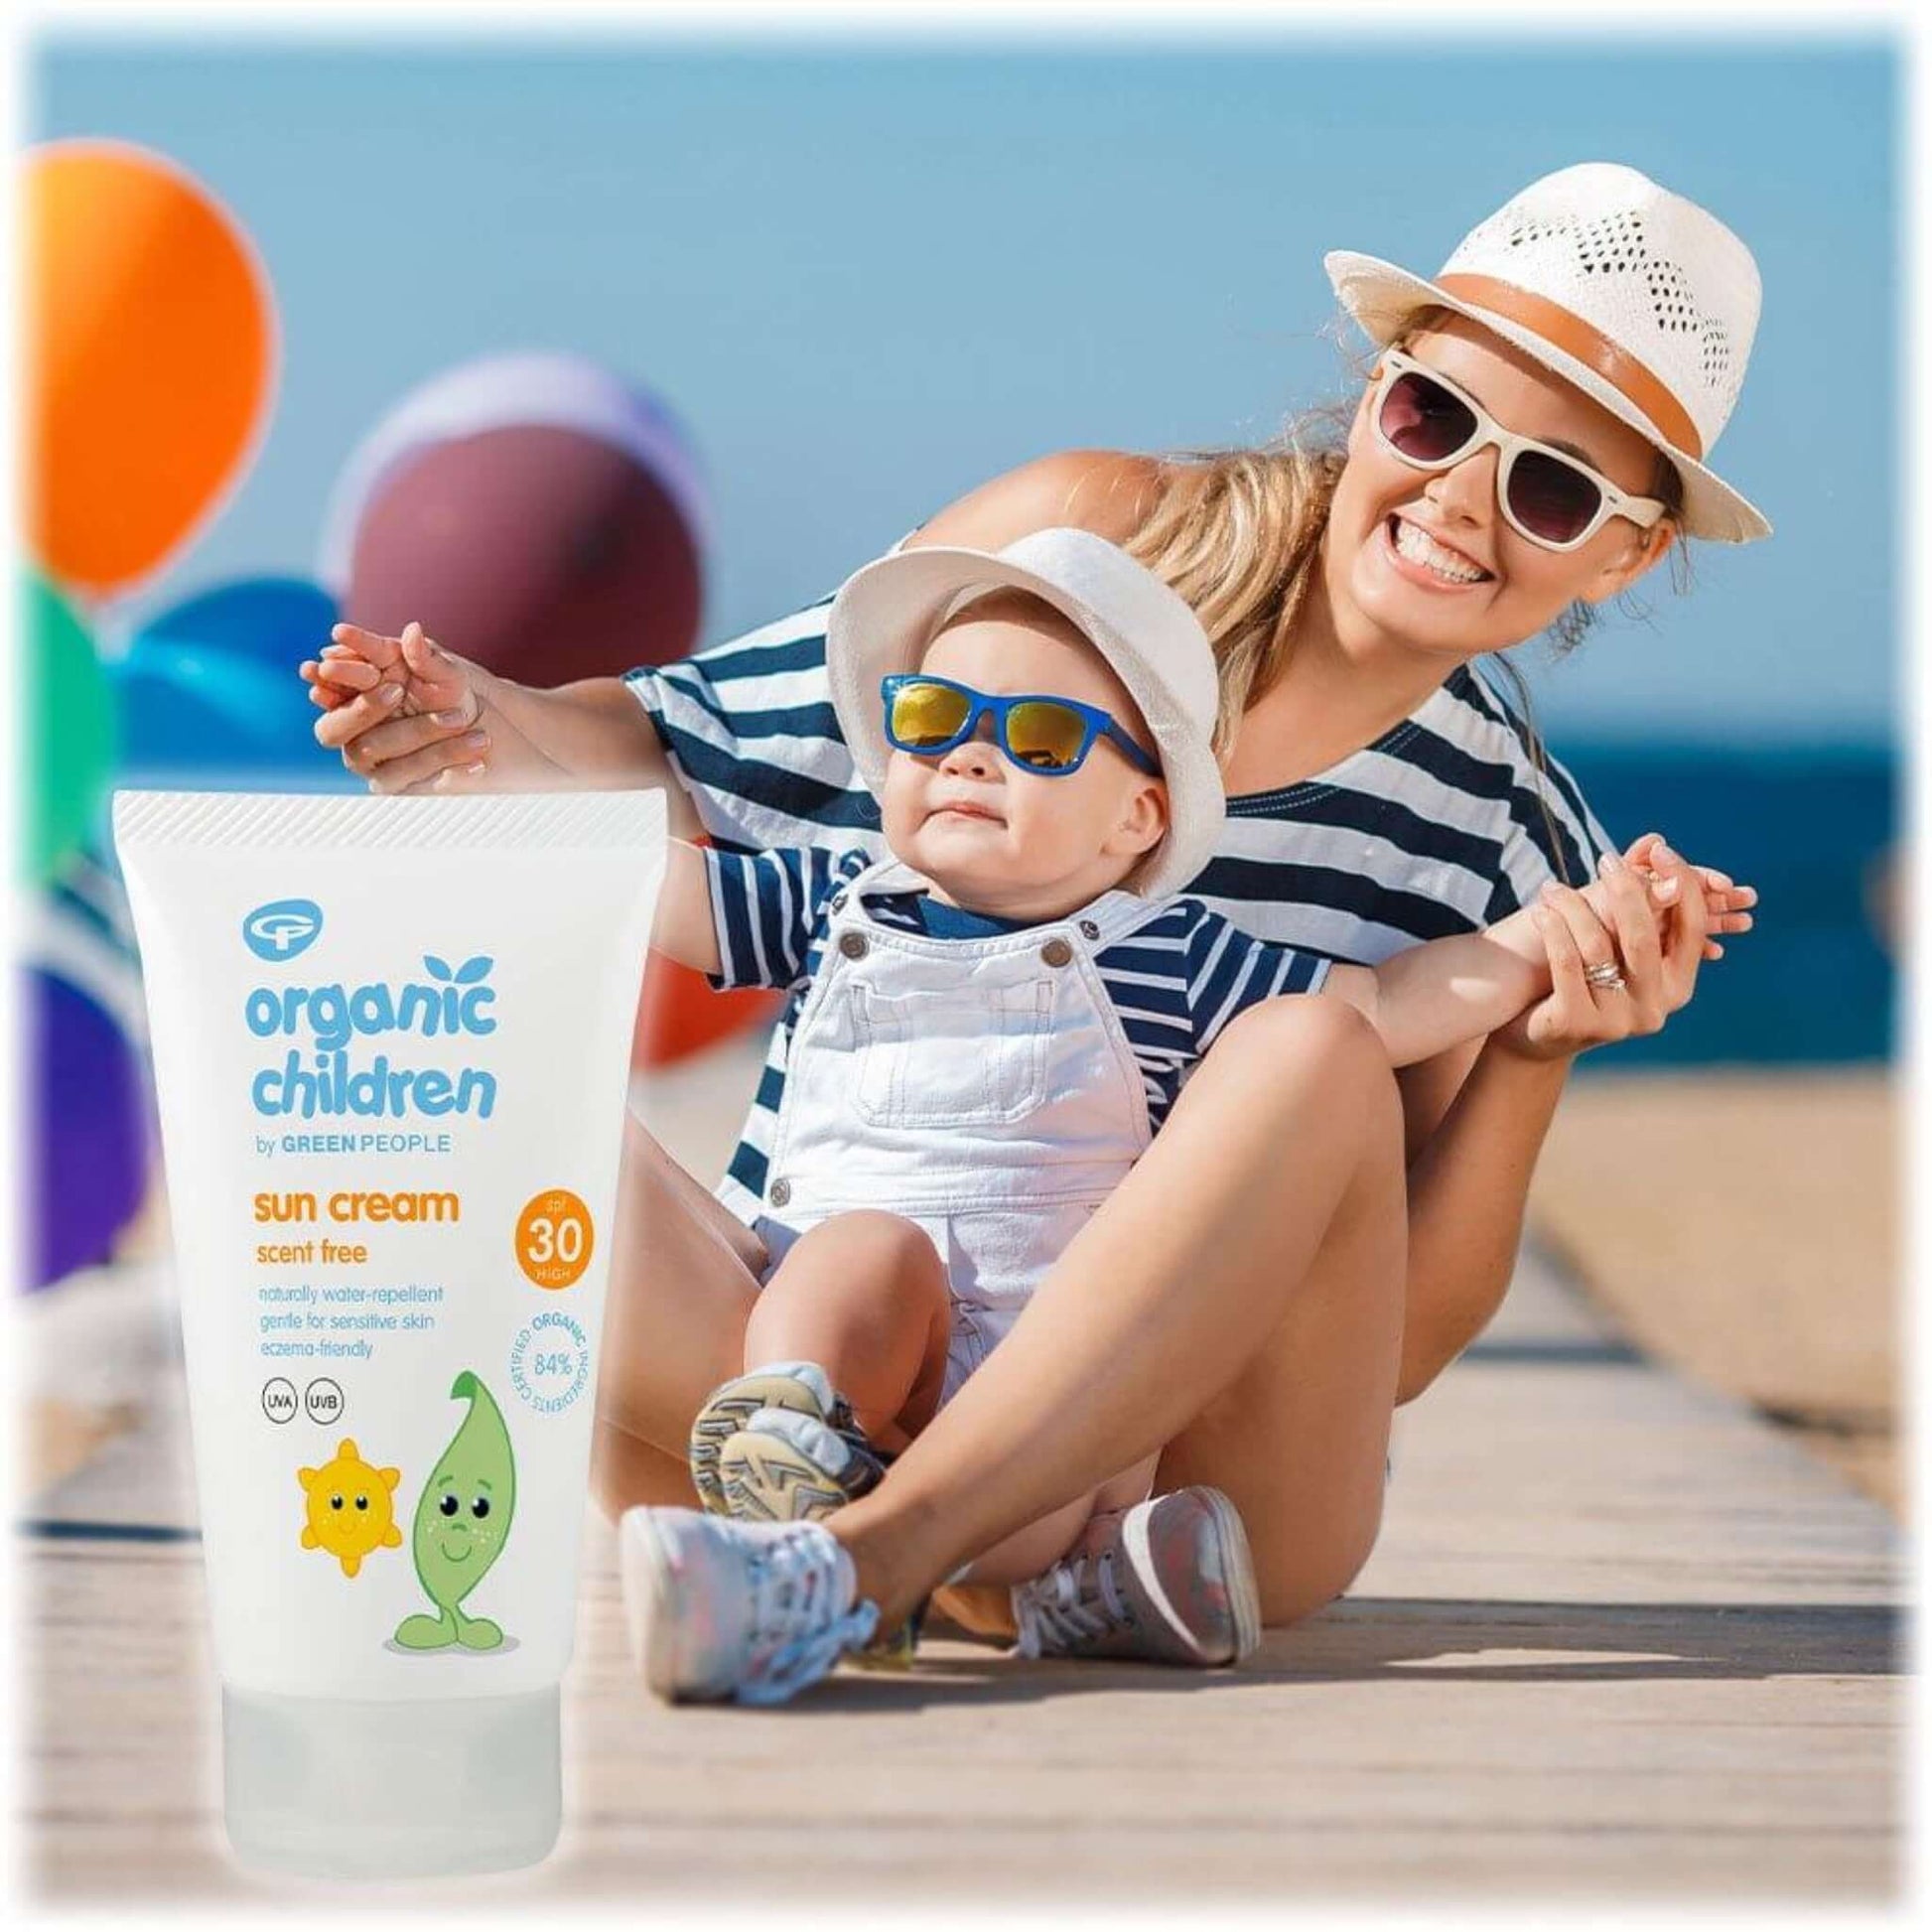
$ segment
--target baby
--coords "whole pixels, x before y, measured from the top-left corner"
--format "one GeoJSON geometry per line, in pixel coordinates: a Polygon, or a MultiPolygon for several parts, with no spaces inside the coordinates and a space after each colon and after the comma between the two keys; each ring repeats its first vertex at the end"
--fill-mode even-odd
{"type": "MultiPolygon", "coordinates": [[[[1117,547],[1079,529],[1044,529],[995,554],[937,547],[897,552],[858,571],[838,593],[827,633],[827,669],[842,734],[880,806],[887,857],[802,849],[737,855],[674,841],[652,944],[723,986],[785,988],[783,1083],[756,1226],[769,1257],[745,1338],[745,1374],[716,1391],[696,1418],[692,1477],[708,1512],[767,1522],[824,1516],[865,1491],[1002,1340],[1050,1267],[1151,1142],[1188,1071],[1234,1019],[1260,1001],[1292,993],[1343,1000],[1367,1017],[1398,1067],[1493,1032],[1550,989],[1544,940],[1530,912],[1361,968],[1254,939],[1180,889],[1204,868],[1221,835],[1225,800],[1212,747],[1218,680],[1208,640],[1186,603],[1117,547]]],[[[1027,1592],[1098,1521],[1143,1502],[1158,1458],[1151,1456],[979,1556],[960,1580],[1014,1586],[1016,1620],[1035,1651],[1054,1622],[1027,1592]]],[[[679,1559],[660,1550],[636,1587],[655,1602],[679,1559]]],[[[676,1537],[675,1511],[646,1511],[643,1534],[676,1537]]],[[[1157,1646],[1123,1653],[1219,1662],[1157,1646]]]]}

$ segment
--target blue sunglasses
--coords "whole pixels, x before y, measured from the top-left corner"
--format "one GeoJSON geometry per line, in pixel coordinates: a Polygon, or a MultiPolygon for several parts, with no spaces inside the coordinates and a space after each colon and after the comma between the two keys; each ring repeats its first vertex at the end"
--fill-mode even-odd
{"type": "Polygon", "coordinates": [[[943,678],[921,674],[897,674],[882,679],[886,735],[893,748],[920,757],[938,756],[972,739],[983,716],[994,719],[996,744],[1009,760],[1028,771],[1062,776],[1078,769],[1097,741],[1105,737],[1135,767],[1149,775],[1160,776],[1161,763],[1130,737],[1106,710],[1061,697],[1042,695],[995,696],[943,678]]]}

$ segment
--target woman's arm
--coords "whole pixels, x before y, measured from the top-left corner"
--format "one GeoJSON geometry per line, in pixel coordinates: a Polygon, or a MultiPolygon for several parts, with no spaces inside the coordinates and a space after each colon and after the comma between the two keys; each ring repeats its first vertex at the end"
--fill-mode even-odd
{"type": "Polygon", "coordinates": [[[1480,1333],[1501,1305],[1515,1270],[1531,1177],[1573,1062],[1567,1057],[1528,1060],[1492,1039],[1484,1043],[1440,1124],[1409,1167],[1409,1273],[1397,1402],[1411,1401],[1480,1333]]]}
{"type": "Polygon", "coordinates": [[[1554,897],[1562,917],[1546,926],[1553,992],[1484,1043],[1441,1125],[1410,1162],[1409,1276],[1397,1400],[1404,1403],[1422,1392],[1481,1331],[1502,1302],[1515,1267],[1530,1179],[1574,1056],[1591,1045],[1655,1031],[1692,997],[1711,924],[1702,877],[1666,848],[1658,848],[1652,869],[1678,881],[1672,912],[1658,945],[1626,946],[1622,934],[1646,928],[1641,875],[1628,865],[1607,881],[1615,918],[1599,922],[1580,894],[1564,888],[1554,897]],[[1587,983],[1580,934],[1614,948],[1628,983],[1623,989],[1593,989],[1587,983]]]}

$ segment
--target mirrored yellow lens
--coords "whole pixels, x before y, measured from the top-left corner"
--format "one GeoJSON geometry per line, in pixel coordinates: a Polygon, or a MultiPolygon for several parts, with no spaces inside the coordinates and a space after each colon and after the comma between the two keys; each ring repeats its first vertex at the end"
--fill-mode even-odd
{"type": "Polygon", "coordinates": [[[1087,735],[1086,720],[1067,706],[1049,701],[1033,701],[1015,705],[1008,715],[1006,735],[1008,749],[1018,761],[1039,769],[1061,769],[1073,763],[1077,759],[1087,735]]]}
{"type": "Polygon", "coordinates": [[[958,735],[969,713],[970,699],[963,693],[943,685],[919,682],[900,686],[893,693],[889,729],[895,742],[912,749],[946,744],[958,735]]]}

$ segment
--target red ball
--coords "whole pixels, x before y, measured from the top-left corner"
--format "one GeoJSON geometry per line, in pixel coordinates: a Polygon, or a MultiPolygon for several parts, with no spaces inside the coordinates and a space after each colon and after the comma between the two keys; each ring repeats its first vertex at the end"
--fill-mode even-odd
{"type": "Polygon", "coordinates": [[[414,620],[445,647],[521,683],[550,686],[684,656],[697,641],[703,582],[696,539],[667,489],[627,453],[577,430],[513,426],[434,445],[404,461],[378,484],[357,525],[342,615],[352,623],[392,636],[414,620]]]}

